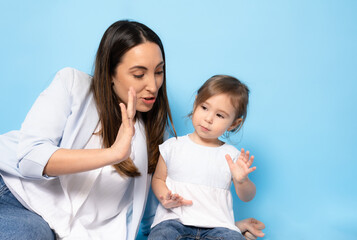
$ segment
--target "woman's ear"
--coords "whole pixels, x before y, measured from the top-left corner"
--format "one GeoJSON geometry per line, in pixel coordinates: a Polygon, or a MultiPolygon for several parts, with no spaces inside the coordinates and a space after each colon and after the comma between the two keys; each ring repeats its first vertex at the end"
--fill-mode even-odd
{"type": "Polygon", "coordinates": [[[239,118],[235,120],[232,124],[227,130],[228,131],[230,131],[238,127],[243,121],[243,119],[241,118],[239,118]]]}

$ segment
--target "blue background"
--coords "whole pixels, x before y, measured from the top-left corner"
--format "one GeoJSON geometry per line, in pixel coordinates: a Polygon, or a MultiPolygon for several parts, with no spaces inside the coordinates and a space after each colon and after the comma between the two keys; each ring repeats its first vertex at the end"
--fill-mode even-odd
{"type": "Polygon", "coordinates": [[[63,67],[71,66],[91,74],[95,54],[101,37],[108,26],[116,20],[129,18],[142,22],[151,27],[162,38],[167,56],[168,93],[177,131],[181,136],[192,131],[191,123],[185,116],[191,109],[195,91],[206,79],[215,74],[231,74],[246,83],[251,90],[248,118],[242,132],[229,139],[239,148],[243,147],[250,150],[255,155],[257,171],[250,175],[257,186],[257,195],[253,201],[244,203],[235,198],[235,215],[237,219],[252,217],[262,220],[266,225],[264,240],[337,239],[355,239],[357,235],[357,186],[355,178],[357,167],[355,152],[357,145],[357,107],[357,1],[304,0],[226,1],[181,0],[123,1],[113,0],[91,1],[77,0],[25,1],[13,0],[0,2],[0,134],[19,128],[26,114],[41,91],[48,86],[56,72],[63,67]]]}

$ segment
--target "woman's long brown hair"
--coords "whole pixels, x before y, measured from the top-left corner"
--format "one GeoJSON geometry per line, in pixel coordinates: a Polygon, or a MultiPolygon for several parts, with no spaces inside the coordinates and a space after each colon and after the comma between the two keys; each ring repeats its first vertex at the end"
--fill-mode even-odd
{"type": "MultiPolygon", "coordinates": [[[[96,55],[95,68],[91,88],[93,92],[97,107],[101,126],[100,133],[103,139],[103,147],[110,147],[115,141],[120,126],[122,122],[120,107],[119,106],[120,100],[113,90],[112,83],[112,78],[115,74],[115,70],[125,53],[132,48],[140,44],[148,41],[157,44],[160,48],[165,63],[165,56],[163,46],[159,37],[148,27],[138,22],[124,20],[118,21],[113,24],[107,29],[102,38],[96,55]]],[[[159,150],[158,145],[162,143],[165,131],[170,128],[168,123],[171,123],[172,129],[175,136],[176,134],[173,124],[166,91],[166,70],[164,64],[164,80],[162,85],[158,92],[157,100],[150,111],[138,114],[142,119],[145,125],[148,159],[148,173],[153,173],[155,169],[159,156],[159,150]]],[[[140,176],[140,172],[130,158],[115,165],[114,166],[119,174],[131,177],[140,176]]]]}

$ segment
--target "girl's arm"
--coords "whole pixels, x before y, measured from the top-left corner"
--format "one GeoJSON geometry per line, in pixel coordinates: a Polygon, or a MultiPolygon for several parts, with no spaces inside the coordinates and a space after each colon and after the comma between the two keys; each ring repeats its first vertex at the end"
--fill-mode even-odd
{"type": "Polygon", "coordinates": [[[160,155],[152,181],[152,189],[155,195],[160,202],[163,206],[164,207],[168,209],[177,207],[185,205],[192,205],[192,201],[190,200],[185,200],[184,198],[177,194],[172,194],[170,190],[168,188],[166,184],[167,172],[167,168],[162,156],[160,155]]]}
{"type": "Polygon", "coordinates": [[[233,177],[233,182],[235,186],[236,192],[238,196],[242,201],[247,202],[253,199],[256,193],[256,188],[253,182],[248,178],[248,174],[257,169],[254,167],[250,168],[254,160],[254,156],[249,157],[249,151],[245,152],[243,148],[240,155],[235,163],[233,162],[231,158],[228,154],[225,156],[231,172],[233,177]]]}
{"type": "Polygon", "coordinates": [[[55,176],[75,173],[92,170],[109,165],[115,164],[125,160],[130,156],[131,148],[131,141],[135,131],[133,119],[135,115],[136,109],[135,102],[136,104],[136,94],[134,89],[130,88],[128,95],[128,109],[122,102],[120,105],[122,117],[122,123],[120,127],[114,144],[110,148],[100,149],[59,149],[53,153],[45,167],[43,174],[49,176],[55,176]]]}

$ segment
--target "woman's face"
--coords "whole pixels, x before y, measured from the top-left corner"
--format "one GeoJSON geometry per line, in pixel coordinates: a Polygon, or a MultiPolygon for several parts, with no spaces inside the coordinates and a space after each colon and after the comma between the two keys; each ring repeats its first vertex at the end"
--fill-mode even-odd
{"type": "Polygon", "coordinates": [[[164,75],[164,63],[161,51],[158,45],[152,42],[145,42],[134,47],[125,53],[115,70],[115,74],[112,79],[114,86],[114,91],[122,101],[126,104],[128,103],[128,92],[130,87],[133,87],[136,92],[137,99],[136,106],[136,110],[140,112],[146,112],[152,109],[155,102],[159,90],[163,83],[164,75]]]}

